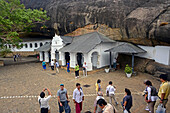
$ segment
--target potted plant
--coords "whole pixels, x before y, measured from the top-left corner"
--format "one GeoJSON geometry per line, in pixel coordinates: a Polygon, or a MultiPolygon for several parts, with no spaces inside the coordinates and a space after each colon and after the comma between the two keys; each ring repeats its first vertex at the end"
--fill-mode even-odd
{"type": "Polygon", "coordinates": [[[127,64],[125,68],[125,72],[128,78],[131,77],[132,73],[132,68],[127,64]]]}

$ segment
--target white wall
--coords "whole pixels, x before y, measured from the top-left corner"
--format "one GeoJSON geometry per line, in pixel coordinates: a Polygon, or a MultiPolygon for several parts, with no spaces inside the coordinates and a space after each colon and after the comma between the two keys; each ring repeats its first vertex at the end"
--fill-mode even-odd
{"type": "MultiPolygon", "coordinates": [[[[99,68],[110,65],[110,56],[109,52],[104,52],[104,51],[112,48],[112,47],[117,45],[119,43],[103,43],[98,45],[96,47],[88,53],[88,61],[87,65],[89,65],[89,69],[87,70],[92,70],[92,66],[91,59],[93,52],[97,52],[98,54],[98,63],[97,68],[99,68]]],[[[112,52],[112,60],[114,56],[114,55],[112,52]]]]}
{"type": "MultiPolygon", "coordinates": [[[[101,46],[101,50],[100,48],[101,54],[101,60],[100,58],[101,63],[100,67],[102,67],[110,65],[110,53],[108,52],[104,52],[104,51],[112,48],[118,44],[119,43],[102,43],[101,46]]],[[[111,64],[113,62],[113,58],[116,57],[114,55],[116,54],[112,53],[111,60],[112,61],[111,64]]]]}
{"type": "Polygon", "coordinates": [[[154,47],[148,46],[144,46],[138,45],[138,46],[148,52],[144,53],[140,53],[137,55],[135,55],[143,58],[151,59],[154,59],[154,57],[156,54],[156,48],[154,47]]]}
{"type": "Polygon", "coordinates": [[[141,53],[135,56],[143,57],[141,58],[146,58],[154,60],[159,63],[166,65],[170,65],[170,46],[157,46],[153,47],[149,46],[145,46],[137,45],[146,51],[148,52],[146,53],[141,53]]]}
{"type": "Polygon", "coordinates": [[[170,45],[169,47],[167,46],[156,46],[155,49],[156,47],[156,51],[155,58],[154,58],[156,62],[161,63],[166,65],[170,65],[170,60],[169,62],[170,58],[170,45]]]}
{"type": "Polygon", "coordinates": [[[15,48],[17,47],[13,48],[11,44],[10,46],[12,47],[10,48],[9,47],[9,45],[7,46],[8,48],[12,50],[10,51],[17,52],[24,51],[22,52],[26,51],[30,51],[28,52],[32,51],[30,52],[34,51],[34,50],[39,48],[40,47],[40,43],[44,44],[43,45],[48,42],[51,42],[51,40],[49,39],[45,40],[35,41],[23,42],[22,41],[23,47],[20,49],[15,48]],[[37,43],[37,47],[35,47],[35,43],[37,43]],[[25,44],[27,44],[27,48],[26,49],[25,44]],[[30,44],[32,44],[32,48],[31,49],[30,44]]]}

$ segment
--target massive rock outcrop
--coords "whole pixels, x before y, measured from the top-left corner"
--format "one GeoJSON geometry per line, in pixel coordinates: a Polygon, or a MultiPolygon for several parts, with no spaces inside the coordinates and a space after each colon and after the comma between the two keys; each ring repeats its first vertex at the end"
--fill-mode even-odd
{"type": "MultiPolygon", "coordinates": [[[[88,25],[93,25],[93,30],[98,29],[102,24],[112,29],[119,29],[118,35],[119,37],[110,36],[114,39],[119,39],[123,40],[129,38],[136,39],[140,39],[138,40],[144,39],[151,40],[153,46],[155,43],[153,41],[170,43],[170,0],[21,0],[21,2],[25,4],[26,8],[38,8],[36,9],[42,8],[47,10],[49,17],[50,15],[51,20],[46,23],[49,28],[54,28],[57,33],[61,35],[64,35],[72,32],[78,28],[82,28],[88,25]]],[[[116,35],[111,33],[108,35],[116,35]]],[[[39,28],[35,30],[40,31],[39,28]]]]}

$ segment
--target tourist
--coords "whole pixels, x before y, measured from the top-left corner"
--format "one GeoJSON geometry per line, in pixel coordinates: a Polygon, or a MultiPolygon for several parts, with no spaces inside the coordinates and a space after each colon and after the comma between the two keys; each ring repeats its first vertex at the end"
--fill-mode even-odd
{"type": "Polygon", "coordinates": [[[69,101],[67,91],[64,87],[64,84],[60,84],[60,88],[57,93],[58,99],[59,108],[59,112],[62,113],[65,109],[65,113],[71,113],[71,110],[69,105],[68,104],[69,101]]]}
{"type": "Polygon", "coordinates": [[[147,83],[146,84],[148,93],[147,98],[145,98],[145,100],[148,104],[150,112],[150,113],[154,113],[154,106],[157,99],[157,93],[156,88],[152,86],[152,84],[149,80],[145,82],[147,83]]]}
{"type": "Polygon", "coordinates": [[[14,53],[13,57],[15,63],[16,61],[16,55],[14,53]]]}
{"type": "Polygon", "coordinates": [[[42,63],[43,70],[46,70],[46,63],[44,59],[42,63]]]}
{"type": "Polygon", "coordinates": [[[80,87],[80,83],[77,83],[76,86],[77,87],[73,92],[73,101],[75,106],[76,112],[77,113],[81,113],[82,109],[83,102],[84,100],[84,96],[83,92],[80,87]]]}
{"type": "Polygon", "coordinates": [[[67,71],[69,74],[70,70],[70,64],[71,63],[67,62],[67,71]]]}
{"type": "Polygon", "coordinates": [[[167,81],[167,79],[168,75],[166,74],[161,74],[159,77],[161,82],[163,83],[161,84],[158,92],[158,98],[155,104],[154,111],[156,113],[157,108],[159,104],[163,104],[163,105],[166,109],[166,105],[168,101],[168,97],[170,93],[170,82],[167,81]]]}
{"type": "Polygon", "coordinates": [[[38,101],[40,105],[41,111],[41,113],[49,113],[50,111],[49,101],[51,97],[51,93],[49,89],[48,88],[44,88],[42,92],[41,91],[39,98],[38,96],[38,101]],[[45,92],[44,94],[45,90],[49,91],[48,92],[48,96],[49,97],[45,98],[45,92]]]}
{"type": "Polygon", "coordinates": [[[52,58],[51,65],[51,70],[54,70],[54,62],[52,58]]]}
{"type": "Polygon", "coordinates": [[[18,54],[18,57],[21,62],[21,56],[22,55],[18,54]]]}
{"type": "MultiPolygon", "coordinates": [[[[147,88],[146,82],[149,80],[144,80],[144,84],[146,87],[144,91],[143,90],[144,94],[143,96],[145,96],[145,100],[147,100],[148,93],[147,88]]],[[[149,111],[148,103],[146,101],[147,104],[145,110],[148,111],[149,111]]]]}
{"type": "Polygon", "coordinates": [[[98,79],[96,85],[95,83],[96,89],[96,93],[99,93],[97,92],[101,91],[101,81],[102,80],[98,79]]]}
{"type": "Polygon", "coordinates": [[[115,57],[113,60],[113,67],[116,71],[117,64],[117,61],[115,57]]]}
{"type": "Polygon", "coordinates": [[[79,66],[80,65],[76,64],[75,69],[75,78],[79,78],[79,66]]]}
{"type": "Polygon", "coordinates": [[[87,66],[86,62],[84,62],[83,67],[83,76],[87,76],[87,66]]]}
{"type": "Polygon", "coordinates": [[[39,62],[39,55],[37,55],[37,59],[39,62]]]}
{"type": "Polygon", "coordinates": [[[55,64],[56,68],[56,73],[59,73],[59,64],[57,60],[55,64]]]}
{"type": "Polygon", "coordinates": [[[122,102],[123,109],[125,113],[131,113],[130,110],[132,106],[132,98],[131,93],[129,89],[125,88],[125,95],[123,99],[123,104],[122,102]]]}
{"type": "Polygon", "coordinates": [[[104,99],[99,99],[97,102],[97,103],[102,110],[102,113],[115,113],[115,110],[113,106],[105,101],[104,99]]]}
{"type": "Polygon", "coordinates": [[[19,60],[19,54],[16,54],[16,58],[18,62],[19,60]]]}
{"type": "Polygon", "coordinates": [[[111,97],[110,98],[109,101],[111,105],[112,103],[112,97],[114,101],[117,106],[118,104],[117,100],[116,102],[115,93],[116,87],[112,85],[112,81],[110,81],[108,87],[107,85],[106,92],[107,96],[111,97]]]}
{"type": "Polygon", "coordinates": [[[102,113],[102,110],[97,103],[98,100],[100,99],[104,99],[103,94],[101,91],[99,91],[96,99],[95,100],[94,105],[95,109],[94,107],[94,113],[102,113]]]}

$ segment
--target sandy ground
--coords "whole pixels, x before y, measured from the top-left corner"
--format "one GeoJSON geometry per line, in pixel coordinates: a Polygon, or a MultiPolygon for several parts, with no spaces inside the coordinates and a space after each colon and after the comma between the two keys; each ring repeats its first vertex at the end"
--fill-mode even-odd
{"type": "MultiPolygon", "coordinates": [[[[42,71],[41,63],[30,63],[28,64],[15,65],[0,67],[0,113],[39,113],[40,110],[38,100],[37,102],[37,97],[31,97],[34,96],[38,96],[42,90],[42,89],[48,87],[51,91],[53,96],[57,95],[57,91],[61,83],[65,84],[65,87],[68,91],[69,97],[71,101],[70,104],[72,112],[73,113],[75,112],[72,97],[73,90],[75,89],[75,85],[78,81],[82,85],[83,91],[85,95],[85,100],[83,104],[83,112],[89,110],[93,112],[94,107],[93,105],[96,97],[95,92],[95,84],[98,78],[102,80],[101,86],[104,92],[109,81],[111,80],[117,88],[116,93],[116,98],[119,103],[117,107],[118,113],[122,113],[122,108],[120,104],[124,95],[124,88],[128,88],[131,90],[133,98],[133,105],[132,110],[131,108],[132,113],[148,113],[144,110],[146,105],[144,101],[144,97],[140,94],[145,88],[143,81],[147,79],[151,80],[153,84],[156,88],[159,88],[160,81],[150,75],[143,73],[138,73],[138,75],[131,78],[127,78],[122,70],[117,71],[108,73],[101,72],[83,77],[81,74],[79,79],[74,79],[74,72],[68,73],[64,70],[60,69],[60,74],[55,74],[55,71],[51,71],[49,66],[46,71],[42,71]],[[26,97],[19,97],[10,98],[10,96],[32,96],[28,98],[26,97]],[[90,85],[90,87],[83,87],[83,85],[90,85]]],[[[58,113],[58,109],[57,98],[53,97],[50,101],[51,113],[58,113]]],[[[170,111],[170,100],[167,105],[167,111],[170,111]]],[[[105,98],[108,102],[108,97],[105,96],[105,98]]]]}

